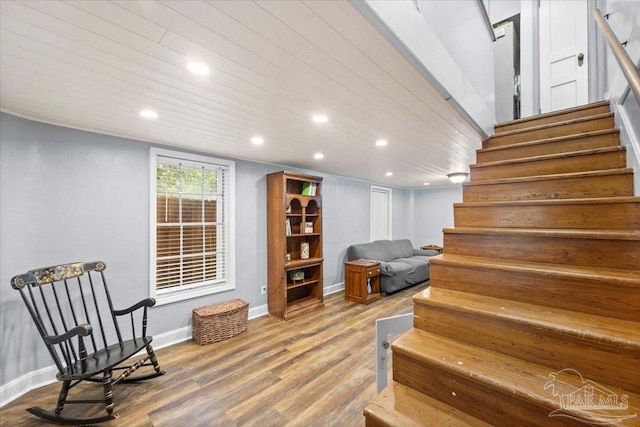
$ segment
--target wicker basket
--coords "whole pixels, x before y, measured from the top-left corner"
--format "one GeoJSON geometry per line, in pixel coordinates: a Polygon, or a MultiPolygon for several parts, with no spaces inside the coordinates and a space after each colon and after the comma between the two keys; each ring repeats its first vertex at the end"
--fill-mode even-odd
{"type": "Polygon", "coordinates": [[[192,332],[193,339],[201,345],[209,344],[223,340],[239,334],[247,330],[248,314],[248,303],[240,299],[233,300],[194,309],[192,315],[192,332]]]}

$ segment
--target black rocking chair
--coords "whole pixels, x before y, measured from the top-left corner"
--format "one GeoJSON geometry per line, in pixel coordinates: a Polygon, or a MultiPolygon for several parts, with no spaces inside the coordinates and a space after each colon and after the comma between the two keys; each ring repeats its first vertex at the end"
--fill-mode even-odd
{"type": "Polygon", "coordinates": [[[151,298],[143,300],[124,310],[114,310],[104,274],[106,266],[103,262],[66,264],[38,269],[14,277],[11,281],[12,287],[20,292],[42,338],[58,369],[57,379],[62,382],[62,387],[54,413],[35,407],[26,410],[52,423],[67,424],[94,424],[119,417],[114,411],[113,388],[116,383],[139,381],[163,375],[151,345],[152,337],[146,335],[147,309],[155,305],[155,300],[151,298]],[[65,404],[97,404],[104,404],[107,415],[90,418],[65,418],[61,414],[65,404]],[[67,400],[69,390],[84,381],[100,382],[103,386],[104,398],[92,400],[67,400]],[[130,315],[130,331],[121,330],[118,317],[130,315]],[[142,366],[152,366],[154,371],[146,375],[129,376],[142,366]],[[147,350],[134,361],[125,362],[141,350],[147,350]],[[132,336],[130,340],[122,339],[125,333],[132,336]],[[136,335],[136,323],[139,327],[140,335],[136,335]]]}

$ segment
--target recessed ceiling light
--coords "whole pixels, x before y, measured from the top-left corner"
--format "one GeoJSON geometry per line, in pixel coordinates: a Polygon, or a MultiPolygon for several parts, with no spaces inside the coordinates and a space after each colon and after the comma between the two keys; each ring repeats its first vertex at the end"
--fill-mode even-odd
{"type": "Polygon", "coordinates": [[[315,153],[313,157],[315,158],[313,159],[320,160],[324,158],[324,154],[323,154],[319,152],[317,153],[315,153]]]}
{"type": "Polygon", "coordinates": [[[424,182],[423,184],[424,186],[428,186],[431,184],[428,182],[424,182]]]}
{"type": "Polygon", "coordinates": [[[144,109],[140,111],[139,115],[147,119],[156,119],[159,117],[157,112],[156,112],[153,110],[148,109],[144,109]]]}
{"type": "Polygon", "coordinates": [[[393,174],[393,172],[386,172],[385,175],[388,176],[392,176],[393,174]]]}
{"type": "Polygon", "coordinates": [[[315,114],[317,115],[313,115],[312,118],[313,122],[318,123],[325,123],[328,121],[328,117],[326,115],[320,114],[315,114]]]}
{"type": "Polygon", "coordinates": [[[388,145],[388,144],[387,140],[381,139],[377,141],[376,142],[376,146],[378,146],[380,147],[388,145]]]}
{"type": "Polygon", "coordinates": [[[260,145],[264,144],[264,140],[262,137],[258,136],[255,136],[251,138],[251,143],[255,145],[260,145]]]}
{"type": "Polygon", "coordinates": [[[210,70],[208,66],[206,64],[198,62],[192,61],[187,64],[187,68],[191,73],[202,76],[205,76],[210,74],[210,70]]]}

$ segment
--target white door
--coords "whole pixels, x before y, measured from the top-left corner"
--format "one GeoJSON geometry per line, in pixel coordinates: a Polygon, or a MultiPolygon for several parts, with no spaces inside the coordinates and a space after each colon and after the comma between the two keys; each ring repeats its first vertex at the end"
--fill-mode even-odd
{"type": "Polygon", "coordinates": [[[371,186],[370,211],[370,221],[371,241],[378,240],[389,240],[392,238],[391,229],[391,214],[392,210],[391,199],[392,194],[391,189],[381,187],[371,186]]]}
{"type": "Polygon", "coordinates": [[[582,105],[588,103],[587,26],[588,13],[587,0],[540,0],[540,105],[542,113],[582,105]]]}

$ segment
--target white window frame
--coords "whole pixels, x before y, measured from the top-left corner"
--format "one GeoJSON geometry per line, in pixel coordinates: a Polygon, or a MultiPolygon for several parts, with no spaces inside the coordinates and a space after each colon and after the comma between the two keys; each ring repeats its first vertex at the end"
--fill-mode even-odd
{"type": "Polygon", "coordinates": [[[150,246],[150,273],[149,296],[156,299],[156,305],[161,305],[235,289],[236,285],[235,250],[235,161],[152,147],[150,151],[150,246]],[[158,290],[156,286],[157,215],[156,203],[157,199],[156,176],[158,157],[164,157],[191,163],[195,162],[200,164],[204,163],[217,166],[226,166],[229,171],[228,180],[225,190],[228,194],[227,201],[224,207],[227,211],[223,217],[227,219],[225,268],[226,274],[225,280],[211,284],[199,283],[181,286],[177,288],[164,289],[158,290]]]}

